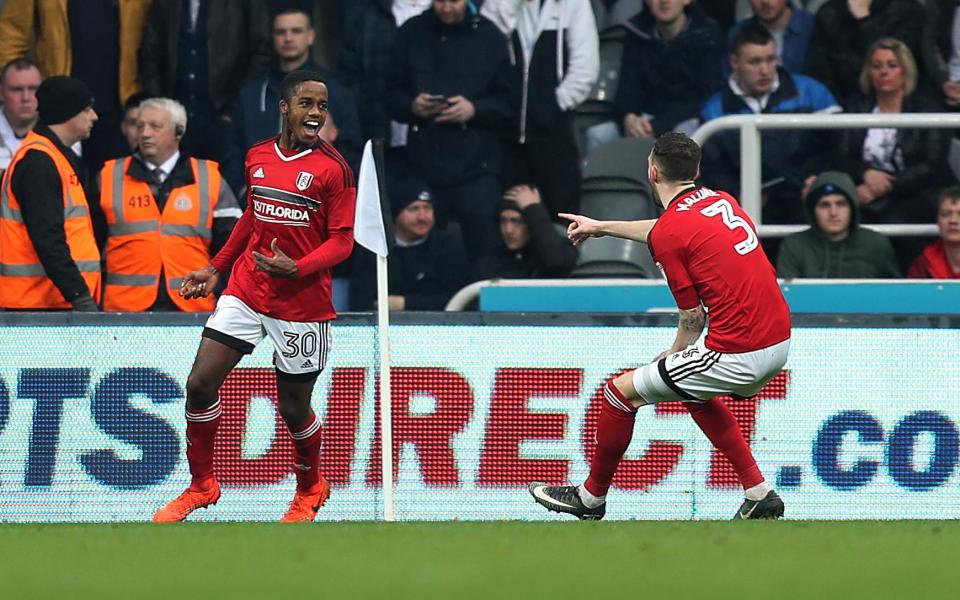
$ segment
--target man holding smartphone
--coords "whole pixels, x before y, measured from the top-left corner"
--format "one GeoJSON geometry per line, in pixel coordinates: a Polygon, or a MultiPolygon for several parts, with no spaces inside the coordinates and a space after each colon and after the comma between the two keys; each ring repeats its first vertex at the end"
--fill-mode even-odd
{"type": "Polygon", "coordinates": [[[509,61],[502,33],[489,21],[472,10],[467,0],[433,0],[432,8],[406,22],[397,35],[393,69],[387,78],[384,102],[391,117],[410,126],[406,153],[408,159],[433,188],[437,225],[443,227],[450,218],[460,221],[469,258],[474,261],[497,245],[495,209],[501,194],[500,178],[502,162],[498,133],[508,127],[512,116],[509,61]]]}

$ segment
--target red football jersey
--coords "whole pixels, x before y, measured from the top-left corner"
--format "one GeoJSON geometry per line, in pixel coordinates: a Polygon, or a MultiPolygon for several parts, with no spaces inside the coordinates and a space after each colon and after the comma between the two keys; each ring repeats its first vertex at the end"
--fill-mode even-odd
{"type": "Polygon", "coordinates": [[[650,251],[663,271],[679,308],[687,310],[703,304],[709,316],[706,346],[712,350],[724,353],[740,353],[758,350],[789,339],[791,327],[789,309],[776,280],[776,273],[761,246],[752,220],[733,197],[726,193],[700,187],[685,191],[672,200],[649,234],[650,251]]]}
{"type": "Polygon", "coordinates": [[[257,312],[275,318],[292,321],[322,321],[337,317],[331,299],[331,268],[348,257],[352,248],[356,189],[352,173],[346,162],[332,146],[322,141],[315,147],[295,153],[281,150],[275,138],[255,144],[247,153],[245,165],[248,206],[226,245],[211,262],[220,271],[233,267],[225,293],[238,297],[257,312]],[[280,250],[298,263],[298,277],[291,279],[278,278],[256,269],[253,251],[272,257],[271,242],[276,238],[280,250]]]}

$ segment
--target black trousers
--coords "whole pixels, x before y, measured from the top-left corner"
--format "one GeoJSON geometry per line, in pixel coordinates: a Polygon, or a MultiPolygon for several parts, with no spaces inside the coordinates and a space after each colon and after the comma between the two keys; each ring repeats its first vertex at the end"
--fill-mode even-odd
{"type": "Polygon", "coordinates": [[[449,186],[433,186],[434,203],[437,225],[444,228],[450,220],[456,220],[460,225],[469,259],[473,264],[482,256],[491,252],[498,244],[499,234],[496,224],[496,208],[501,196],[501,188],[499,178],[494,173],[486,173],[462,183],[449,186]]]}
{"type": "Polygon", "coordinates": [[[581,175],[579,154],[572,130],[547,139],[528,140],[524,145],[512,140],[503,144],[504,156],[503,181],[505,189],[520,184],[533,185],[539,189],[542,200],[555,221],[557,212],[579,213],[581,175]]]}

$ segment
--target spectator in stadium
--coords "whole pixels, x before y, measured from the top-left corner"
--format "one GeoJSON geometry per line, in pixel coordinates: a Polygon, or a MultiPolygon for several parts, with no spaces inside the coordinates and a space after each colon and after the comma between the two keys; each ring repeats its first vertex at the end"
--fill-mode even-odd
{"type": "Polygon", "coordinates": [[[4,192],[0,197],[0,284],[0,308],[27,310],[71,309],[77,311],[97,311],[100,294],[100,255],[95,223],[102,220],[96,201],[89,204],[81,182],[85,180],[83,164],[69,147],[88,137],[97,118],[93,105],[93,94],[83,81],[70,77],[54,76],[43,82],[36,92],[39,119],[36,126],[27,134],[3,177],[4,192]]]}
{"type": "Polygon", "coordinates": [[[260,75],[266,70],[270,60],[270,22],[266,0],[153,0],[140,51],[141,74],[144,88],[151,96],[173,98],[185,105],[190,123],[190,133],[183,141],[183,148],[195,157],[221,161],[228,134],[229,110],[243,83],[260,75]]]}
{"type": "Polygon", "coordinates": [[[35,56],[42,77],[71,76],[85,82],[91,89],[95,99],[93,107],[98,116],[90,137],[83,142],[82,159],[89,173],[95,173],[106,159],[123,150],[124,143],[119,131],[123,105],[127,98],[140,89],[140,75],[137,56],[151,0],[86,0],[82,1],[6,0],[0,13],[0,65],[17,58],[35,56]]]}
{"type": "Polygon", "coordinates": [[[787,236],[780,247],[777,263],[777,274],[783,278],[895,278],[902,276],[890,240],[881,234],[860,226],[857,193],[854,183],[848,175],[838,172],[824,172],[815,179],[805,200],[811,225],[810,229],[787,236]]]}
{"type": "Polygon", "coordinates": [[[304,12],[309,16],[316,34],[316,41],[311,47],[311,58],[314,64],[320,67],[324,72],[333,73],[338,71],[339,61],[343,51],[345,36],[349,34],[349,24],[356,12],[363,10],[371,0],[270,0],[271,18],[282,12],[294,9],[304,12]]]}
{"type": "Polygon", "coordinates": [[[139,152],[125,158],[107,161],[100,174],[100,203],[109,229],[104,253],[106,262],[102,309],[117,312],[165,311],[211,312],[217,303],[214,295],[189,301],[179,294],[184,274],[204,268],[226,242],[241,213],[234,195],[222,177],[215,162],[193,158],[180,150],[180,142],[187,128],[186,110],[179,102],[166,98],[150,98],[140,104],[137,120],[139,152]]]}
{"type": "Polygon", "coordinates": [[[408,129],[407,125],[391,120],[385,102],[386,82],[394,56],[396,36],[399,28],[408,20],[431,8],[432,0],[367,0],[364,6],[348,2],[349,10],[356,16],[348,18],[348,27],[339,74],[355,96],[362,125],[364,139],[383,138],[391,146],[402,146],[406,144],[408,129]]]}
{"type": "MultiPolygon", "coordinates": [[[[388,176],[388,188],[394,225],[395,241],[388,258],[388,271],[389,309],[394,311],[413,310],[443,310],[450,298],[470,281],[470,270],[461,241],[450,233],[435,228],[432,191],[425,180],[410,173],[403,174],[395,171],[388,176]]],[[[377,297],[375,254],[358,247],[351,272],[350,298],[352,310],[367,311],[375,309],[377,297]]]]}
{"type": "Polygon", "coordinates": [[[514,114],[510,81],[510,66],[503,34],[488,20],[475,12],[467,0],[434,0],[432,8],[406,22],[398,33],[394,62],[387,83],[385,103],[393,118],[410,125],[406,154],[432,187],[438,223],[443,227],[451,215],[458,220],[464,235],[468,256],[473,262],[496,245],[497,235],[494,225],[496,203],[501,194],[502,159],[498,133],[507,128],[514,114]]]}
{"type": "Polygon", "coordinates": [[[723,41],[720,26],[705,14],[697,2],[689,0],[647,0],[647,9],[634,17],[626,24],[627,32],[622,59],[619,85],[614,102],[615,123],[600,123],[587,131],[587,150],[621,136],[651,138],[672,130],[692,133],[697,127],[700,107],[712,93],[721,87],[720,62],[723,41]]]}
{"type": "Polygon", "coordinates": [[[138,150],[139,136],[137,121],[140,105],[144,101],[150,97],[141,91],[128,98],[124,105],[123,117],[120,127],[121,132],[125,139],[127,148],[125,152],[119,153],[117,157],[125,156],[134,153],[138,150]]]}
{"type": "MultiPolygon", "coordinates": [[[[836,152],[835,166],[850,175],[857,184],[858,203],[865,222],[931,222],[934,218],[936,192],[949,183],[950,177],[946,161],[949,139],[947,131],[935,129],[911,129],[875,128],[842,130],[836,152]]],[[[912,53],[902,41],[884,37],[872,45],[863,64],[858,80],[861,92],[848,102],[848,112],[882,113],[937,112],[940,103],[932,102],[916,91],[918,74],[912,53]]]]}
{"type": "Polygon", "coordinates": [[[356,171],[359,166],[362,133],[352,93],[331,74],[319,68],[310,57],[310,49],[316,38],[309,14],[298,8],[281,10],[273,19],[272,32],[274,60],[266,74],[245,84],[241,89],[231,112],[230,130],[231,137],[224,154],[223,170],[232,189],[239,190],[245,186],[243,168],[247,149],[257,142],[280,133],[280,117],[279,106],[283,79],[286,74],[297,69],[316,71],[324,76],[329,96],[329,111],[321,137],[334,146],[356,171]]]}
{"type": "Polygon", "coordinates": [[[939,239],[926,246],[910,265],[907,274],[907,278],[954,279],[960,279],[960,187],[953,186],[945,189],[940,193],[937,220],[939,239]]]}
{"type": "MultiPolygon", "coordinates": [[[[805,72],[807,56],[814,25],[814,15],[797,7],[789,0],[750,0],[754,15],[738,22],[730,30],[727,36],[725,55],[733,53],[733,42],[737,33],[748,25],[761,25],[771,33],[776,45],[776,53],[780,66],[791,74],[801,74],[805,72]]],[[[723,77],[728,77],[731,72],[730,63],[723,61],[723,77]]]]}
{"type": "Polygon", "coordinates": [[[945,104],[955,110],[960,108],[960,25],[958,9],[960,5],[957,0],[925,0],[926,20],[922,41],[923,61],[927,75],[941,92],[945,104]]]}
{"type": "Polygon", "coordinates": [[[8,62],[0,72],[0,97],[3,103],[0,113],[0,177],[5,171],[24,138],[33,127],[38,119],[36,92],[42,82],[42,77],[39,70],[33,62],[28,59],[20,58],[8,62]]]}
{"type": "Polygon", "coordinates": [[[481,12],[507,35],[513,73],[513,104],[519,108],[516,121],[504,143],[504,188],[526,183],[542,190],[551,214],[579,212],[580,158],[573,128],[573,110],[586,99],[599,74],[598,32],[589,0],[534,2],[526,0],[486,0],[481,12]]]}
{"type": "MultiPolygon", "coordinates": [[[[790,73],[778,65],[774,37],[764,25],[752,24],[741,28],[733,40],[733,53],[728,57],[733,71],[724,90],[713,95],[702,108],[701,118],[705,122],[727,115],[744,114],[836,113],[841,110],[827,88],[810,77],[790,73]]],[[[834,136],[823,130],[800,129],[772,130],[761,131],[762,146],[763,218],[766,223],[803,223],[805,213],[800,197],[806,178],[827,168],[829,155],[825,150],[834,136]]],[[[704,146],[701,170],[704,183],[710,187],[737,192],[740,188],[740,139],[737,130],[714,135],[704,146]]]]}
{"type": "Polygon", "coordinates": [[[825,84],[843,104],[857,91],[858,78],[864,59],[873,43],[884,37],[892,37],[903,41],[910,49],[914,56],[918,55],[924,19],[923,6],[916,0],[827,0],[816,13],[814,29],[807,60],[807,74],[825,84]]]}
{"type": "Polygon", "coordinates": [[[506,191],[499,206],[498,221],[502,244],[496,251],[481,258],[477,267],[477,279],[508,278],[537,278],[566,277],[576,264],[578,252],[555,227],[537,188],[525,185],[518,185],[506,191]]]}

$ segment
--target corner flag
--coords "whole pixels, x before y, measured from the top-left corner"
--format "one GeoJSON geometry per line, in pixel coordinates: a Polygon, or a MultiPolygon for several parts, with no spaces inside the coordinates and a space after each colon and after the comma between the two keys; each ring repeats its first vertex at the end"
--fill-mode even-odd
{"type": "Polygon", "coordinates": [[[372,141],[368,140],[365,145],[359,173],[355,214],[354,233],[355,241],[369,250],[382,257],[388,256],[388,248],[383,218],[380,183],[377,166],[374,156],[372,141]]]}

